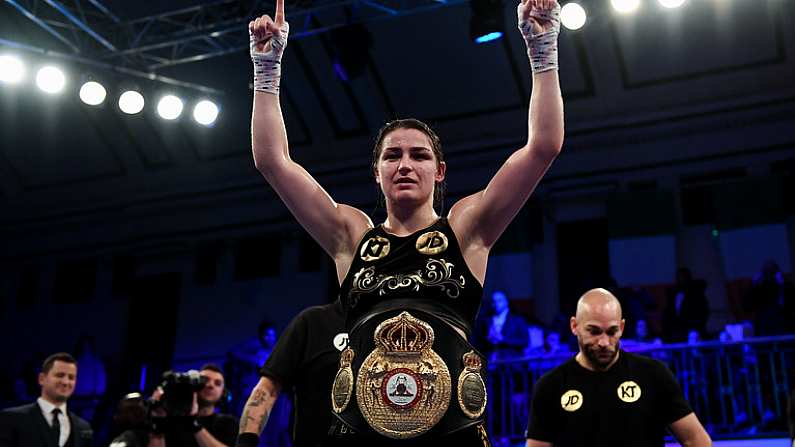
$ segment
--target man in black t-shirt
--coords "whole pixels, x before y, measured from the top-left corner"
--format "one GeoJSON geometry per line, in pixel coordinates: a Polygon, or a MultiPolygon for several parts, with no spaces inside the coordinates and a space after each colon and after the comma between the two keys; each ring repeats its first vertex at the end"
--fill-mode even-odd
{"type": "Polygon", "coordinates": [[[347,335],[345,331],[345,316],[341,303],[337,301],[329,305],[309,307],[296,316],[280,337],[261,371],[262,377],[252,392],[241,417],[238,446],[256,446],[258,437],[267,422],[271,410],[282,389],[292,390],[294,394],[294,422],[293,435],[294,445],[298,447],[321,446],[326,438],[332,418],[331,407],[331,389],[339,364],[340,353],[347,345],[347,335]]]}
{"type": "Polygon", "coordinates": [[[580,349],[575,357],[544,375],[535,385],[527,434],[527,447],[608,447],[663,447],[666,427],[670,429],[682,445],[697,447],[711,446],[710,438],[686,401],[675,378],[665,365],[656,360],[621,351],[618,344],[625,325],[618,300],[605,289],[594,289],[586,293],[578,302],[576,316],[570,319],[571,330],[577,337],[580,349]]]}

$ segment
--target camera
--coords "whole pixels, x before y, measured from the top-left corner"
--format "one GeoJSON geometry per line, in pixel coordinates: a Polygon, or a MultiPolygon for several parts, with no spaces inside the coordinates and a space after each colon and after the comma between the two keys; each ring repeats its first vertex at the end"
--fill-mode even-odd
{"type": "Polygon", "coordinates": [[[203,390],[208,379],[195,370],[191,370],[187,372],[178,372],[168,371],[163,374],[163,379],[160,386],[163,392],[160,402],[167,415],[173,417],[186,416],[190,415],[194,399],[194,393],[203,390]]]}

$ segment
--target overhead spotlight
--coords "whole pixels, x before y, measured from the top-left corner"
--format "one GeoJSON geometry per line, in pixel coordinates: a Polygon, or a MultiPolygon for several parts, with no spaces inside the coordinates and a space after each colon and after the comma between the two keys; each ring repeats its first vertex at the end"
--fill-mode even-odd
{"type": "Polygon", "coordinates": [[[183,110],[183,103],[181,99],[173,95],[165,95],[159,101],[157,107],[157,111],[161,118],[168,120],[173,120],[179,117],[183,110]]]}
{"type": "Polygon", "coordinates": [[[94,106],[103,103],[106,97],[106,89],[100,83],[93,81],[89,81],[83,84],[79,92],[80,99],[86,104],[94,106]]]}
{"type": "Polygon", "coordinates": [[[370,61],[370,55],[369,51],[373,44],[373,38],[366,26],[360,23],[348,25],[332,30],[330,35],[330,39],[333,49],[332,63],[334,71],[338,78],[344,82],[348,82],[352,79],[364,74],[370,61]]]}
{"type": "Polygon", "coordinates": [[[23,63],[19,58],[9,55],[2,55],[0,58],[0,81],[11,84],[15,84],[20,82],[24,76],[25,68],[23,63]]]}
{"type": "Polygon", "coordinates": [[[577,30],[583,27],[587,19],[587,14],[583,7],[577,3],[574,2],[568,3],[561,8],[561,21],[563,26],[571,30],[577,30]]]}
{"type": "Polygon", "coordinates": [[[639,8],[640,4],[640,0],[611,0],[611,4],[616,11],[623,14],[633,12],[639,8]]]}
{"type": "Polygon", "coordinates": [[[203,125],[208,126],[212,125],[215,121],[219,113],[219,110],[217,105],[211,101],[207,100],[202,100],[195,105],[193,112],[193,116],[196,122],[203,125]]]}
{"type": "Polygon", "coordinates": [[[503,35],[504,29],[503,7],[502,0],[470,0],[470,5],[471,13],[469,27],[470,37],[473,42],[480,44],[500,39],[503,35]]]}
{"type": "Polygon", "coordinates": [[[36,84],[44,92],[51,94],[59,93],[64,88],[66,81],[64,73],[59,69],[53,66],[45,66],[38,71],[36,78],[36,84]]]}
{"type": "Polygon", "coordinates": [[[658,0],[659,2],[663,7],[671,9],[676,8],[682,6],[685,2],[687,0],[658,0]]]}
{"type": "Polygon", "coordinates": [[[118,104],[121,111],[127,114],[136,114],[143,110],[145,102],[144,98],[138,91],[130,90],[123,92],[119,99],[118,104]]]}

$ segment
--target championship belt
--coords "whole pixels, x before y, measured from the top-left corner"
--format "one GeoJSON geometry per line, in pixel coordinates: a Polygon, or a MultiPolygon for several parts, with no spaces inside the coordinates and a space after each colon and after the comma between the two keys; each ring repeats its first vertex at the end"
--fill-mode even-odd
{"type": "Polygon", "coordinates": [[[347,347],[341,354],[339,369],[335,377],[332,388],[332,408],[335,413],[341,413],[347,406],[351,398],[354,380],[351,364],[355,354],[351,348],[347,347]]]}
{"type": "Polygon", "coordinates": [[[356,378],[356,397],[361,414],[370,426],[381,435],[395,439],[407,439],[421,435],[436,425],[448,409],[451,395],[451,377],[447,366],[440,356],[432,349],[434,341],[434,330],[429,324],[404,311],[397,316],[384,321],[378,325],[374,333],[375,348],[362,363],[356,378]]]}
{"type": "MultiPolygon", "coordinates": [[[[332,404],[334,413],[343,428],[332,436],[342,439],[370,439],[375,446],[382,437],[397,439],[434,439],[482,423],[487,400],[486,389],[482,376],[486,370],[486,359],[474,349],[454,328],[427,309],[420,309],[421,302],[411,299],[412,308],[375,309],[352,326],[348,347],[341,353],[339,369],[332,387],[332,404]]],[[[390,303],[402,306],[406,303],[390,303]]]]}
{"type": "Polygon", "coordinates": [[[481,417],[486,408],[487,400],[487,391],[486,386],[481,374],[482,364],[482,358],[474,351],[468,351],[462,358],[465,368],[461,373],[458,380],[457,391],[458,402],[463,413],[468,417],[474,419],[481,417]]]}

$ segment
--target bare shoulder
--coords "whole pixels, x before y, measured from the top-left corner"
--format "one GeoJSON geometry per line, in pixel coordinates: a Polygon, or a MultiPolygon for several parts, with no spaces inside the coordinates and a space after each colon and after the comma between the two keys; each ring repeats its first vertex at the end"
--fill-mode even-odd
{"type": "Polygon", "coordinates": [[[456,237],[464,259],[470,271],[480,283],[484,284],[490,248],[484,244],[482,236],[478,231],[477,222],[479,218],[477,202],[482,194],[482,191],[461,199],[452,206],[448,215],[448,221],[452,230],[456,237]]]}
{"type": "Polygon", "coordinates": [[[343,204],[339,204],[339,211],[342,216],[346,226],[346,230],[348,238],[347,245],[343,251],[353,252],[364,234],[375,226],[369,216],[357,208],[343,204]]]}
{"type": "Polygon", "coordinates": [[[463,198],[458,201],[451,207],[447,217],[449,223],[453,231],[456,235],[463,250],[473,242],[473,237],[477,237],[474,230],[474,222],[477,218],[476,213],[476,207],[478,199],[482,194],[482,190],[463,198]]]}
{"type": "Polygon", "coordinates": [[[335,253],[330,253],[334,261],[339,282],[342,283],[350,267],[356,250],[361,240],[368,230],[372,229],[374,226],[371,219],[365,213],[358,209],[349,205],[339,204],[338,209],[345,226],[344,233],[344,240],[338,245],[335,253]]]}

